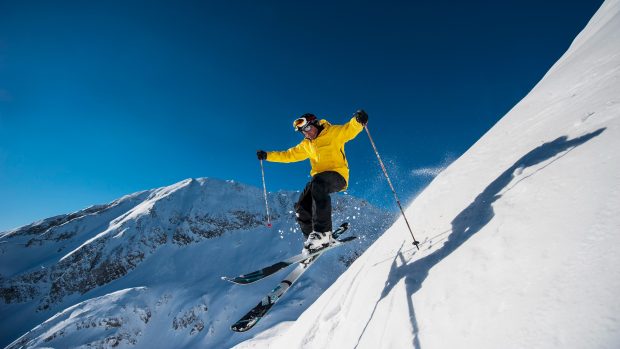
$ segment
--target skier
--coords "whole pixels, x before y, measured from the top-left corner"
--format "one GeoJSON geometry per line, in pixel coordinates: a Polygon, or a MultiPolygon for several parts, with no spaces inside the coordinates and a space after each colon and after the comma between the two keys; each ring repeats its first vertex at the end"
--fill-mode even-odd
{"type": "Polygon", "coordinates": [[[304,138],[299,144],[285,151],[274,151],[266,152],[262,150],[257,151],[258,159],[273,162],[289,163],[310,159],[312,177],[303,190],[295,206],[296,218],[305,237],[304,252],[314,251],[332,242],[331,193],[343,191],[348,187],[349,175],[348,163],[344,151],[344,144],[357,136],[362,130],[368,121],[368,114],[363,110],[357,110],[350,121],[343,125],[332,125],[326,120],[318,120],[315,115],[308,113],[304,114],[293,122],[294,129],[303,134],[304,138]]]}

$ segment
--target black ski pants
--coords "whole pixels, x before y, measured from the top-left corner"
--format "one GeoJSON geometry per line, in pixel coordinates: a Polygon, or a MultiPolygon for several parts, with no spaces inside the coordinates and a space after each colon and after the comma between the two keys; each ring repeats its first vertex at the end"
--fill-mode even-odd
{"type": "Polygon", "coordinates": [[[306,239],[312,231],[323,232],[332,231],[332,222],[331,215],[332,211],[330,194],[336,192],[343,190],[346,186],[346,181],[342,175],[334,171],[327,171],[316,174],[306,186],[300,195],[299,199],[295,206],[297,220],[306,239]]]}

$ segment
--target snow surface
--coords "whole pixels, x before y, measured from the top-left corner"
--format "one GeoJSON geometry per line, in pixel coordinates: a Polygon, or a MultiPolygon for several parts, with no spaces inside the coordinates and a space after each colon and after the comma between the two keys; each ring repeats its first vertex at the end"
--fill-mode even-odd
{"type": "Polygon", "coordinates": [[[421,243],[419,252],[415,249],[403,220],[399,220],[375,243],[295,322],[283,323],[240,344],[236,348],[614,348],[620,347],[620,163],[620,1],[607,0],[565,53],[533,90],[462,156],[437,176],[405,211],[421,243]]]}

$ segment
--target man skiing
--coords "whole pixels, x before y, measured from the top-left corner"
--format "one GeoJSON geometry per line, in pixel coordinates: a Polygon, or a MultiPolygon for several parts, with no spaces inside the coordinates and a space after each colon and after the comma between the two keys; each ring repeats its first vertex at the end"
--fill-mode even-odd
{"type": "Polygon", "coordinates": [[[343,191],[348,187],[349,175],[348,163],[344,151],[344,144],[357,136],[369,120],[366,111],[358,110],[349,121],[343,125],[332,125],[326,120],[318,120],[315,115],[308,113],[303,115],[293,122],[294,129],[303,134],[304,138],[299,144],[285,151],[274,151],[266,152],[262,150],[257,151],[258,159],[273,162],[289,163],[310,159],[312,177],[303,190],[295,206],[297,220],[306,239],[304,246],[304,251],[314,251],[328,245],[332,241],[331,193],[343,191]]]}

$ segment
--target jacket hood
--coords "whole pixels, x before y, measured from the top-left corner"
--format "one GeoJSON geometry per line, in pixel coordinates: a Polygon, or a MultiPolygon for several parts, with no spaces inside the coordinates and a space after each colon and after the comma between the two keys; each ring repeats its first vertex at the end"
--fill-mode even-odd
{"type": "Polygon", "coordinates": [[[330,124],[326,119],[322,119],[319,121],[319,125],[324,126],[322,127],[327,127],[331,126],[331,122],[330,124]]]}

